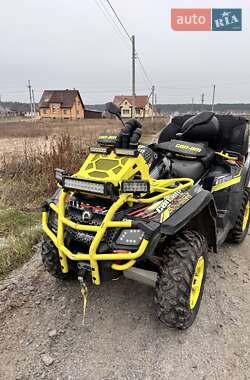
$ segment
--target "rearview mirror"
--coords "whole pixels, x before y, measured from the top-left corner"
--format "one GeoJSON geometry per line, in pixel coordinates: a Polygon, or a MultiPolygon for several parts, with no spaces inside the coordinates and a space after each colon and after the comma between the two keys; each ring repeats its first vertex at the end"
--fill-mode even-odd
{"type": "Polygon", "coordinates": [[[110,102],[105,104],[105,112],[109,112],[109,113],[117,116],[120,117],[121,113],[121,111],[119,107],[114,103],[112,102],[110,102]]]}

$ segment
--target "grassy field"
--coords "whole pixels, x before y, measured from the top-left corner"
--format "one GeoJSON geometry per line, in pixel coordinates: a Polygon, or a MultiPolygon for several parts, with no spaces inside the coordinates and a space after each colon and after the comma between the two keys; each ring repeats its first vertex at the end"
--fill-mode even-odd
{"type": "MultiPolygon", "coordinates": [[[[25,261],[31,256],[33,246],[38,240],[41,234],[39,205],[57,188],[53,170],[57,167],[63,168],[70,173],[77,171],[85,159],[87,147],[96,142],[97,136],[101,133],[117,133],[121,126],[120,121],[103,120],[85,120],[77,122],[46,122],[36,121],[0,123],[0,277],[25,261]]],[[[143,121],[143,129],[144,139],[148,140],[164,126],[165,120],[160,120],[153,123],[149,121],[143,121]]]]}
{"type": "Polygon", "coordinates": [[[26,261],[32,254],[32,248],[38,241],[41,235],[40,217],[40,213],[36,211],[23,212],[15,208],[2,208],[0,211],[0,278],[10,271],[26,261]]]}

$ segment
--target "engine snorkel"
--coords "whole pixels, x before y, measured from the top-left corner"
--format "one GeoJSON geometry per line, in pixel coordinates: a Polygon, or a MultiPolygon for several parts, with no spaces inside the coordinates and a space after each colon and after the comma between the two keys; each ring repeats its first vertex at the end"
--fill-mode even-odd
{"type": "Polygon", "coordinates": [[[117,148],[126,149],[136,149],[138,148],[138,144],[142,134],[141,130],[142,128],[142,124],[136,119],[131,119],[126,122],[123,121],[121,117],[121,113],[120,108],[114,103],[110,102],[105,104],[105,113],[108,114],[114,115],[122,122],[123,126],[123,127],[117,137],[116,146],[117,148]]]}

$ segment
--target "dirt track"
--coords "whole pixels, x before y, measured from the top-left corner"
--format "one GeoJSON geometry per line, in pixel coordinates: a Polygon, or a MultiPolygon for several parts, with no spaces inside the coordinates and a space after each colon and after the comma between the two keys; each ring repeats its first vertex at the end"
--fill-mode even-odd
{"type": "Polygon", "coordinates": [[[184,332],[167,329],[157,320],[154,312],[153,293],[151,289],[128,280],[122,279],[99,287],[90,288],[86,325],[81,327],[82,309],[82,301],[77,282],[62,283],[50,277],[43,269],[37,254],[23,267],[12,273],[10,277],[0,283],[0,380],[25,379],[80,379],[115,379],[229,379],[250,379],[250,325],[249,321],[250,289],[250,237],[242,246],[227,246],[217,255],[211,254],[207,285],[200,313],[193,327],[184,332]]]}

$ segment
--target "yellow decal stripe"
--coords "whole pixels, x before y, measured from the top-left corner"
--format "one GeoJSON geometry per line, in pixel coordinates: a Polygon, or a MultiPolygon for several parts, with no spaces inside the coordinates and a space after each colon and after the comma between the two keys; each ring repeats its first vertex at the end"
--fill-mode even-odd
{"type": "Polygon", "coordinates": [[[167,209],[162,213],[161,218],[161,223],[162,223],[169,218],[170,214],[169,210],[167,209]]]}
{"type": "Polygon", "coordinates": [[[223,183],[218,184],[212,187],[212,192],[220,191],[221,190],[234,185],[239,183],[241,180],[241,176],[238,176],[234,178],[223,183]]]}

